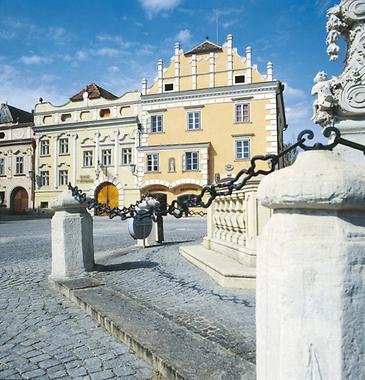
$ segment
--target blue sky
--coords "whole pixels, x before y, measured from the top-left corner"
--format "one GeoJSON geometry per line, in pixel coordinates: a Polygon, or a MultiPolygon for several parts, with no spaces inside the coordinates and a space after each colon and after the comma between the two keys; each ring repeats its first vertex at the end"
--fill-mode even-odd
{"type": "Polygon", "coordinates": [[[325,37],[326,10],[337,2],[329,0],[240,0],[79,0],[75,1],[67,0],[0,0],[1,17],[0,22],[0,102],[8,101],[12,105],[30,110],[40,97],[55,104],[65,103],[69,97],[91,82],[95,82],[118,96],[129,90],[140,89],[140,80],[145,77],[151,82],[156,77],[156,60],[162,57],[166,63],[172,55],[174,42],[180,41],[185,52],[208,37],[217,43],[216,18],[218,14],[218,44],[224,43],[228,34],[233,34],[234,45],[243,56],[247,45],[253,47],[253,63],[258,64],[260,71],[265,72],[266,62],[270,60],[274,65],[274,77],[286,83],[286,105],[289,128],[286,134],[286,140],[292,140],[299,130],[307,127],[318,129],[310,120],[313,99],[310,94],[314,76],[318,71],[325,70],[331,75],[338,75],[343,67],[343,56],[335,63],[330,63],[326,52],[325,37]]]}

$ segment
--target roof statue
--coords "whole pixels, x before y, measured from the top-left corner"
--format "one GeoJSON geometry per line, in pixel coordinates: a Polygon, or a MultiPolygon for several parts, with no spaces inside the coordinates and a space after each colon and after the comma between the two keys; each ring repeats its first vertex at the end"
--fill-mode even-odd
{"type": "Polygon", "coordinates": [[[338,59],[340,49],[338,45],[338,40],[342,37],[345,39],[347,48],[344,71],[337,77],[331,79],[327,79],[327,74],[323,72],[318,73],[315,79],[315,84],[312,90],[312,95],[318,95],[313,105],[314,113],[312,120],[323,127],[333,124],[341,120],[351,120],[365,119],[365,109],[364,105],[365,99],[365,0],[344,0],[339,4],[329,9],[327,14],[328,16],[327,29],[328,34],[326,42],[328,46],[327,51],[331,61],[338,59]]]}

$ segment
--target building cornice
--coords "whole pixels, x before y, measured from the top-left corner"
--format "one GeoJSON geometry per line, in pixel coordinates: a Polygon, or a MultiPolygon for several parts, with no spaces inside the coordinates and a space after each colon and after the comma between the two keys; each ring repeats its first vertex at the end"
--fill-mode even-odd
{"type": "Polygon", "coordinates": [[[162,150],[169,150],[174,149],[172,150],[181,149],[198,149],[205,148],[205,149],[209,148],[210,144],[211,143],[208,142],[204,143],[197,143],[177,144],[172,144],[156,145],[152,145],[141,147],[137,147],[137,150],[141,152],[149,151],[162,150]]]}
{"type": "Polygon", "coordinates": [[[56,124],[41,126],[37,126],[33,127],[34,132],[38,133],[39,132],[45,132],[67,130],[73,130],[81,128],[89,128],[87,127],[93,128],[98,127],[123,125],[127,124],[140,123],[137,115],[132,117],[128,117],[104,120],[99,120],[82,122],[70,123],[56,124]]]}
{"type": "Polygon", "coordinates": [[[230,97],[255,94],[258,93],[271,91],[276,92],[280,82],[278,81],[274,81],[270,82],[265,82],[249,84],[226,86],[210,88],[182,91],[176,92],[152,94],[148,95],[141,95],[141,101],[142,105],[160,102],[177,101],[203,98],[215,96],[216,97],[230,97]]]}
{"type": "Polygon", "coordinates": [[[25,123],[13,124],[3,125],[1,126],[0,124],[0,130],[8,130],[24,128],[32,127],[35,124],[31,122],[32,123],[25,123]]]}
{"type": "Polygon", "coordinates": [[[106,108],[111,107],[126,106],[135,105],[140,103],[140,102],[139,98],[138,100],[122,102],[120,103],[108,103],[96,105],[87,105],[71,108],[58,108],[52,109],[48,111],[35,112],[33,116],[41,116],[54,114],[61,113],[65,113],[79,111],[85,111],[89,110],[106,108]]]}
{"type": "Polygon", "coordinates": [[[10,140],[4,141],[0,141],[0,145],[1,147],[6,146],[20,145],[24,145],[33,144],[33,143],[35,140],[31,138],[27,138],[27,139],[10,140]]]}

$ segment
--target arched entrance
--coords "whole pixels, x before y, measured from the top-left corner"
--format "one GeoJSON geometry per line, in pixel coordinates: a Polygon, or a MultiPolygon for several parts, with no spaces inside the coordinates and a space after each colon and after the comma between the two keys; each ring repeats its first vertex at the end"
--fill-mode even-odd
{"type": "Polygon", "coordinates": [[[16,213],[20,213],[25,212],[28,207],[28,202],[29,200],[27,191],[23,188],[21,187],[17,187],[12,191],[11,196],[11,210],[16,213]]]}
{"type": "MultiPolygon", "coordinates": [[[[109,207],[111,208],[115,208],[119,206],[119,193],[117,187],[113,184],[109,182],[104,182],[96,189],[95,194],[95,198],[97,202],[98,203],[105,204],[109,207]]],[[[104,213],[100,213],[102,214],[97,214],[103,216],[107,215],[104,213]]]]}

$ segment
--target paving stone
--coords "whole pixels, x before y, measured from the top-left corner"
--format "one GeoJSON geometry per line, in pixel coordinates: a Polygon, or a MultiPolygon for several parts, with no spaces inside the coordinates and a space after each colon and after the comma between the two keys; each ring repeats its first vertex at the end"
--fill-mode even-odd
{"type": "Polygon", "coordinates": [[[104,371],[96,372],[90,375],[91,379],[94,380],[104,380],[114,378],[115,376],[111,370],[106,370],[104,371]]]}
{"type": "Polygon", "coordinates": [[[47,374],[50,379],[64,378],[65,377],[68,375],[66,371],[64,370],[59,370],[55,372],[51,372],[47,371],[47,374]]]}
{"type": "Polygon", "coordinates": [[[122,367],[114,368],[114,373],[118,376],[125,377],[123,376],[133,375],[137,372],[130,367],[128,366],[124,366],[122,367]]]}
{"type": "Polygon", "coordinates": [[[76,367],[68,369],[67,370],[69,376],[73,377],[86,375],[87,373],[86,369],[83,367],[76,367]]]}
{"type": "Polygon", "coordinates": [[[38,369],[31,371],[22,373],[22,376],[27,379],[30,379],[37,378],[37,377],[45,375],[45,371],[42,369],[38,369]]]}
{"type": "Polygon", "coordinates": [[[42,361],[38,363],[39,367],[46,369],[53,367],[59,364],[59,361],[52,359],[48,360],[42,361]]]}

